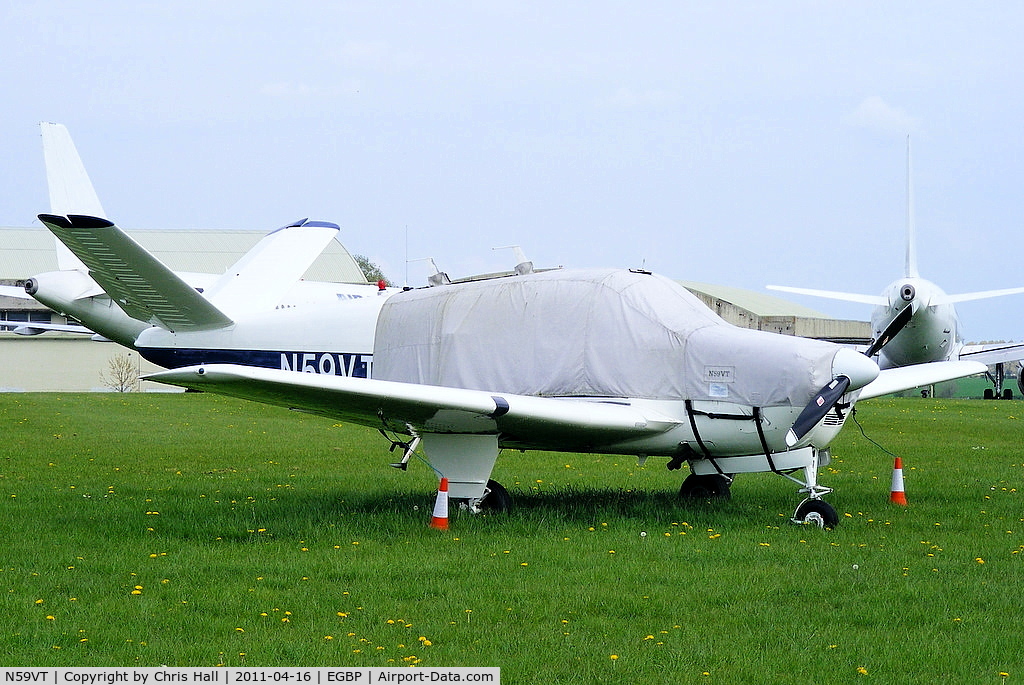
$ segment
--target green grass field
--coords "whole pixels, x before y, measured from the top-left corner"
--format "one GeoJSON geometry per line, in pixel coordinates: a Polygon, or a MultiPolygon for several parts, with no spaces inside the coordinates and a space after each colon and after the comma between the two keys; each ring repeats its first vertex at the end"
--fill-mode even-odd
{"type": "Polygon", "coordinates": [[[800,498],[793,483],[767,473],[738,478],[731,502],[681,502],[674,496],[683,477],[652,458],[643,469],[625,457],[505,452],[494,476],[509,488],[517,507],[508,514],[476,517],[453,510],[449,532],[428,528],[437,482],[428,468],[415,461],[406,474],[387,467],[396,457],[377,433],[269,407],[200,394],[97,395],[3,394],[0,398],[0,497],[3,503],[0,561],[0,666],[286,666],[500,666],[506,683],[969,682],[998,683],[1024,679],[1020,605],[1024,578],[1023,403],[956,400],[875,400],[858,405],[857,417],[869,436],[903,459],[908,508],[888,502],[893,458],[864,439],[851,421],[834,448],[835,459],[821,476],[842,519],[835,531],[791,525],[788,519],[800,498]]]}

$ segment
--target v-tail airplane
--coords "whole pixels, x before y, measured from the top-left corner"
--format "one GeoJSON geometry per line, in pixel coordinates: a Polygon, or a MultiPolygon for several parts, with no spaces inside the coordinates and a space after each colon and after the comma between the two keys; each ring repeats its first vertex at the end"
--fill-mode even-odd
{"type": "MultiPolygon", "coordinates": [[[[791,293],[873,305],[871,321],[873,339],[866,352],[869,357],[877,357],[881,370],[931,362],[963,360],[995,365],[995,375],[989,374],[995,388],[986,391],[986,397],[1012,397],[1012,390],[1003,388],[1005,363],[1024,359],[1024,343],[968,345],[963,342],[958,318],[954,305],[958,303],[1024,293],[1023,287],[949,295],[933,282],[922,278],[918,273],[911,178],[910,141],[907,137],[907,230],[904,275],[887,286],[880,295],[873,295],[785,286],[767,285],[768,289],[791,293]]],[[[1024,376],[1018,375],[1018,386],[1024,394],[1024,376]]]]}
{"type": "Polygon", "coordinates": [[[82,327],[47,324],[17,325],[16,331],[32,334],[54,329],[87,332],[136,350],[150,362],[166,367],[217,361],[354,376],[370,375],[373,324],[381,302],[395,291],[380,284],[312,282],[300,278],[340,229],[335,223],[302,220],[271,232],[223,274],[182,273],[170,270],[112,222],[108,220],[68,132],[63,125],[44,123],[41,128],[52,212],[38,217],[56,237],[59,271],[35,275],[26,282],[26,293],[51,309],[82,322],[82,327]]]}

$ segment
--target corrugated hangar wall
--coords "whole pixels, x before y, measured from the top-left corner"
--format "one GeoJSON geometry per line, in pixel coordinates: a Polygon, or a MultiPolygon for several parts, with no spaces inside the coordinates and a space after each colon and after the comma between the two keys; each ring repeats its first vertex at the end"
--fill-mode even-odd
{"type": "Polygon", "coordinates": [[[867,344],[871,338],[871,330],[869,322],[832,319],[823,314],[766,294],[729,287],[685,281],[680,282],[710,308],[729,323],[746,328],[852,344],[867,344]]]}

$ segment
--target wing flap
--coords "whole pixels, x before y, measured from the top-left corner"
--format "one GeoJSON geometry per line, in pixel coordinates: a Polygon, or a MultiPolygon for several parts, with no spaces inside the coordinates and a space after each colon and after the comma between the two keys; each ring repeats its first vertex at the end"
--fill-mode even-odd
{"type": "Polygon", "coordinates": [[[38,218],[88,267],[90,275],[130,317],[174,331],[215,329],[232,325],[232,320],[111,222],[105,219],[79,215],[61,216],[41,214],[38,218]]]}

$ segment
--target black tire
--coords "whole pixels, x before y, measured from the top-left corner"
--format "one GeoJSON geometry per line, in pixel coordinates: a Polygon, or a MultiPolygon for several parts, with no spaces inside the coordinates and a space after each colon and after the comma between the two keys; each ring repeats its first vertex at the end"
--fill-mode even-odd
{"type": "Polygon", "coordinates": [[[700,475],[691,473],[683,482],[679,492],[680,498],[693,499],[731,499],[730,481],[725,476],[718,474],[700,475]]]}
{"type": "Polygon", "coordinates": [[[1003,391],[1002,398],[1008,400],[1009,400],[1013,399],[1013,396],[1012,389],[1006,387],[1003,391]]]}
{"type": "Polygon", "coordinates": [[[825,529],[833,529],[838,524],[839,520],[838,514],[835,509],[828,503],[819,499],[806,499],[798,507],[793,519],[799,523],[810,524],[816,524],[825,529]]]}
{"type": "Polygon", "coordinates": [[[984,391],[983,399],[988,400],[995,398],[994,390],[991,388],[986,388],[984,391]]]}
{"type": "Polygon", "coordinates": [[[487,484],[487,492],[479,503],[480,512],[493,513],[502,513],[507,511],[511,508],[512,502],[511,497],[507,490],[501,484],[491,478],[487,484]]]}

